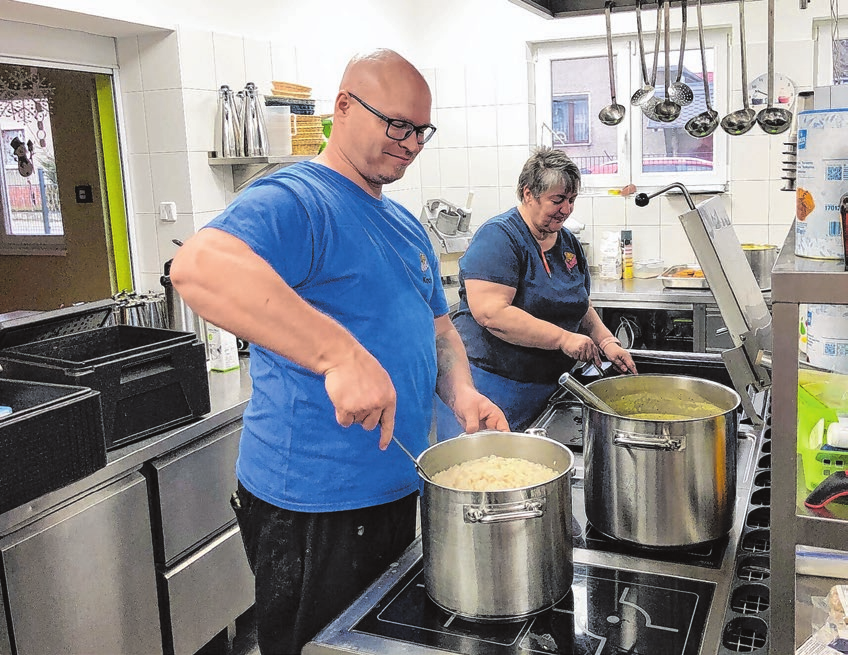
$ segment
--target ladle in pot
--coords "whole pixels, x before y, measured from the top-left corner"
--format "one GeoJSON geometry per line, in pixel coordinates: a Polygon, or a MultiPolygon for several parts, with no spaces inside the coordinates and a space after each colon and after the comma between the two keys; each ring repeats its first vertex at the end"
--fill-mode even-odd
{"type": "Polygon", "coordinates": [[[707,68],[705,52],[703,26],[701,0],[697,0],[697,9],[699,36],[699,40],[702,68],[702,77],[704,88],[704,97],[706,110],[690,119],[685,126],[685,130],[692,136],[696,138],[705,138],[711,135],[715,130],[719,124],[718,113],[712,108],[710,100],[710,91],[707,73],[707,68]]]}
{"type": "Polygon", "coordinates": [[[432,478],[427,474],[419,464],[417,460],[407,448],[393,435],[392,439],[407,456],[413,463],[418,473],[427,481],[432,482],[432,478]]]}
{"type": "Polygon", "coordinates": [[[642,73],[643,86],[632,95],[630,101],[632,106],[644,106],[655,94],[655,84],[660,32],[660,6],[658,6],[657,15],[657,24],[655,37],[653,70],[650,82],[648,80],[644,48],[641,15],[641,0],[636,0],[636,14],[638,41],[642,73]]]}
{"type": "Polygon", "coordinates": [[[720,124],[723,130],[733,136],[743,135],[750,130],[756,122],[756,112],[749,106],[747,73],[746,58],[744,0],[739,0],[740,39],[742,84],[743,108],[727,115],[722,119],[720,124]]]}
{"type": "Polygon", "coordinates": [[[665,99],[657,104],[654,110],[658,119],[662,122],[672,122],[679,117],[681,110],[680,105],[670,99],[670,35],[669,31],[670,13],[670,0],[665,3],[664,12],[664,34],[665,68],[664,74],[665,80],[665,99]]]}
{"type": "Polygon", "coordinates": [[[611,29],[611,10],[613,3],[611,0],[607,0],[605,7],[606,30],[609,70],[611,103],[607,106],[601,109],[598,115],[599,120],[605,125],[612,126],[619,124],[623,120],[625,113],[625,107],[617,103],[616,99],[614,70],[611,29]]]}
{"type": "Polygon", "coordinates": [[[606,403],[590,390],[575,379],[566,371],[559,379],[559,384],[575,395],[578,399],[586,405],[592,408],[611,415],[617,416],[620,415],[606,403]]]}
{"type": "Polygon", "coordinates": [[[774,14],[775,4],[774,0],[768,0],[768,69],[767,106],[757,114],[756,120],[762,130],[768,134],[773,135],[783,133],[792,125],[792,113],[784,108],[773,106],[774,86],[774,14]]]}
{"type": "Polygon", "coordinates": [[[679,59],[676,80],[669,86],[669,96],[671,100],[681,107],[691,104],[694,98],[694,94],[691,88],[687,84],[682,81],[683,65],[684,60],[687,30],[687,0],[681,0],[681,17],[682,25],[681,30],[679,59]]]}

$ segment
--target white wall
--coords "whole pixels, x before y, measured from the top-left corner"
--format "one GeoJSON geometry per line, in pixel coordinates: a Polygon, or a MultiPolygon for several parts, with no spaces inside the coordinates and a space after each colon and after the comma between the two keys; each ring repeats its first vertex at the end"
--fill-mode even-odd
{"type": "MultiPolygon", "coordinates": [[[[463,203],[470,187],[475,190],[474,224],[513,205],[517,172],[538,137],[530,119],[534,111],[529,42],[603,36],[602,15],[545,20],[505,0],[358,0],[326,0],[320,4],[291,0],[245,0],[236,4],[219,0],[150,0],[128,3],[105,0],[30,0],[29,4],[75,11],[120,21],[174,26],[175,30],[118,38],[117,48],[140,268],[145,275],[140,287],[156,288],[161,264],[174,254],[171,239],[186,236],[216,215],[233,198],[228,172],[208,166],[206,151],[211,150],[217,86],[225,82],[238,89],[248,80],[265,87],[272,78],[311,85],[318,114],[329,111],[344,64],[354,52],[380,46],[396,49],[420,67],[434,90],[434,121],[440,130],[405,177],[386,191],[418,215],[424,199],[438,197],[463,203]],[[177,202],[178,223],[159,223],[157,209],[160,201],[177,202]]],[[[730,188],[725,197],[741,241],[782,243],[793,217],[794,194],[780,191],[783,136],[769,137],[756,129],[729,142],[730,188]]],[[[576,217],[587,224],[586,236],[595,245],[605,229],[633,228],[635,258],[662,256],[668,264],[694,260],[676,216],[684,209],[680,197],[663,197],[637,213],[631,201],[604,193],[580,197],[576,217]]],[[[797,0],[778,0],[775,69],[788,75],[804,90],[814,87],[813,24],[829,15],[826,3],[812,3],[802,11],[797,0]]],[[[742,106],[738,54],[737,3],[724,2],[703,7],[706,24],[729,26],[732,31],[731,71],[731,107],[742,106]]],[[[747,2],[749,79],[766,71],[765,0],[747,2]]],[[[614,34],[635,33],[633,11],[613,15],[614,34]]]]}

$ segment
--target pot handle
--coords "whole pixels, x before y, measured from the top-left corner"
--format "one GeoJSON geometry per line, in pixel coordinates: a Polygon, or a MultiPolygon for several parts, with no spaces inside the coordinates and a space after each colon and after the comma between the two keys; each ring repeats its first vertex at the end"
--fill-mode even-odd
{"type": "Polygon", "coordinates": [[[627,447],[679,452],[685,450],[686,446],[684,438],[674,438],[667,435],[652,435],[615,431],[613,442],[614,445],[627,447]]]}
{"type": "Polygon", "coordinates": [[[485,524],[539,518],[544,515],[545,507],[544,499],[534,499],[519,502],[493,506],[489,505],[465,505],[463,509],[464,521],[468,523],[478,523],[485,524]]]}

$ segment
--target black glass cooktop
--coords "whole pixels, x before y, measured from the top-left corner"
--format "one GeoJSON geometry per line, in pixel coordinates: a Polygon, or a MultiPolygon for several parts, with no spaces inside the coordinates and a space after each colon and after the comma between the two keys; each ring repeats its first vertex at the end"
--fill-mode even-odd
{"type": "Polygon", "coordinates": [[[428,598],[424,586],[423,565],[420,559],[354,627],[353,631],[466,655],[530,655],[536,653],[582,655],[698,655],[715,587],[714,583],[647,573],[624,571],[575,563],[573,584],[569,594],[554,607],[534,616],[515,622],[478,623],[462,619],[440,608],[428,598]]]}

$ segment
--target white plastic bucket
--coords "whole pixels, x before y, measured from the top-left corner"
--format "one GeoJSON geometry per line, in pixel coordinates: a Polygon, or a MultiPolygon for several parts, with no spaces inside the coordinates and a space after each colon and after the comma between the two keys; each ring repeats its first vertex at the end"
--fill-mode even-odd
{"type": "Polygon", "coordinates": [[[795,223],[796,239],[795,254],[806,257],[825,259],[841,259],[844,254],[842,235],[842,213],[848,211],[848,137],[848,108],[804,111],[798,114],[796,193],[796,219],[795,223]]]}
{"type": "Polygon", "coordinates": [[[292,137],[297,134],[297,127],[296,122],[289,106],[266,106],[266,126],[271,155],[284,156],[292,155],[293,142],[292,137]]]}
{"type": "Polygon", "coordinates": [[[848,373],[848,305],[809,304],[807,308],[807,346],[806,350],[808,362],[816,367],[839,373],[848,373]]]}

